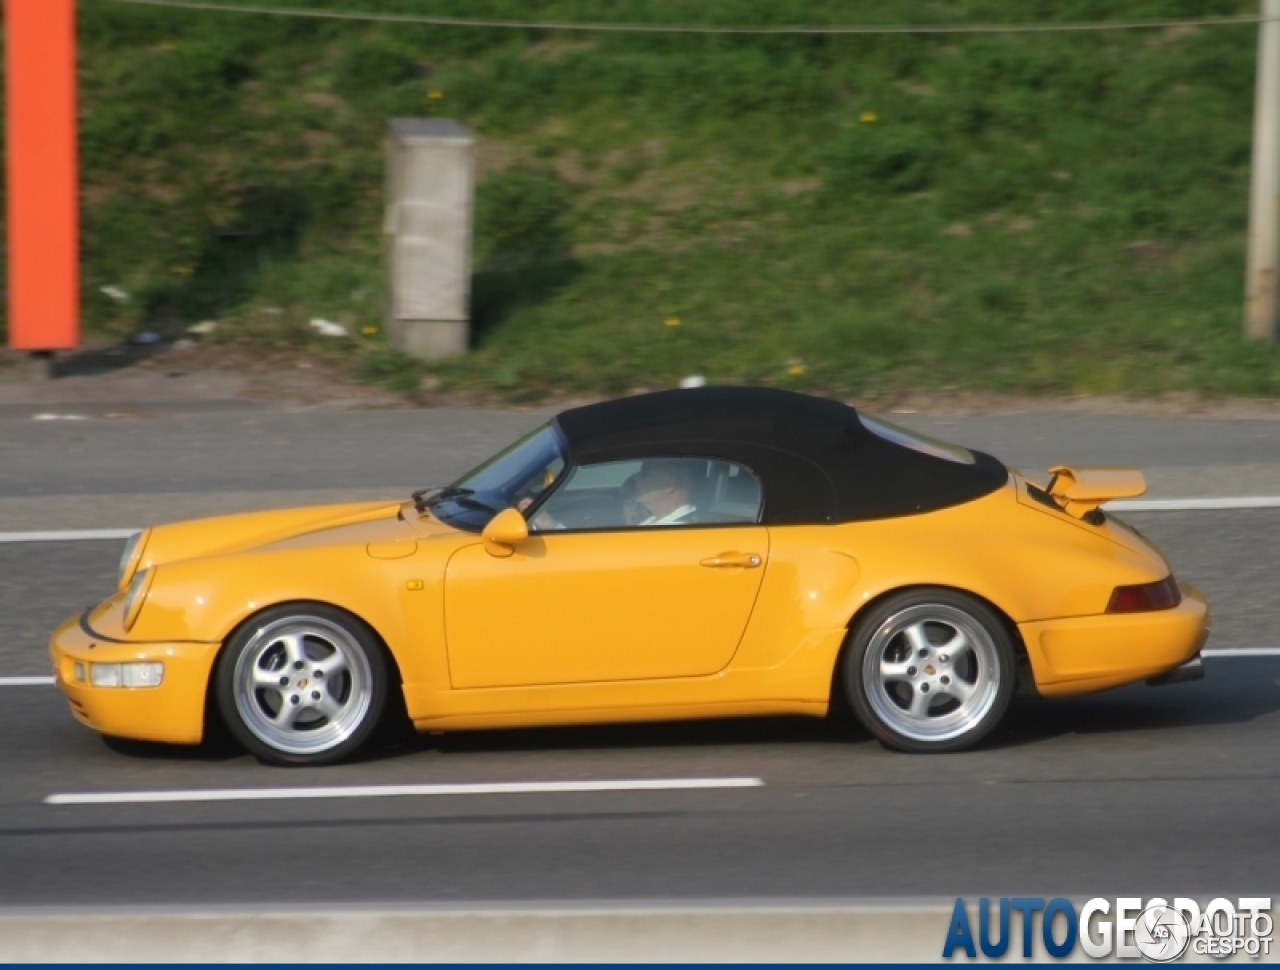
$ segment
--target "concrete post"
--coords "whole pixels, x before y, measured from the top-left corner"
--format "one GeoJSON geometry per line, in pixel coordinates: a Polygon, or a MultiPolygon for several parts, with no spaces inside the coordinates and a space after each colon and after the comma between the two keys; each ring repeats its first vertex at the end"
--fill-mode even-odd
{"type": "Polygon", "coordinates": [[[1274,341],[1276,336],[1277,294],[1277,250],[1280,245],[1280,0],[1262,0],[1261,14],[1264,19],[1259,28],[1248,241],[1245,320],[1244,333],[1250,339],[1274,341]]]}
{"type": "Polygon", "coordinates": [[[469,337],[469,310],[473,205],[473,139],[461,124],[447,119],[392,119],[389,130],[386,205],[383,231],[386,280],[386,328],[395,349],[425,360],[435,360],[467,353],[469,337]]]}

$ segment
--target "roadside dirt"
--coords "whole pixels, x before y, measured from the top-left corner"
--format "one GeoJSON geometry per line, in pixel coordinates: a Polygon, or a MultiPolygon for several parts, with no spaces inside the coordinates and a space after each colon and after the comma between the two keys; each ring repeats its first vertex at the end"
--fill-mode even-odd
{"type": "Polygon", "coordinates": [[[374,385],[361,383],[352,378],[348,361],[310,353],[260,353],[237,347],[188,343],[147,347],[114,344],[88,345],[75,352],[45,360],[12,351],[0,351],[0,405],[162,407],[166,405],[194,405],[233,401],[290,407],[326,407],[342,409],[415,407],[421,403],[374,385]]]}
{"type": "MultiPolygon", "coordinates": [[[[516,404],[499,397],[428,389],[396,392],[352,378],[349,359],[307,351],[264,353],[233,346],[184,343],[146,347],[91,343],[75,352],[44,360],[11,350],[0,350],[0,407],[155,409],[234,402],[249,406],[344,410],[437,407],[472,407],[520,410],[581,404],[588,398],[567,395],[516,404]]],[[[1046,412],[1109,415],[1117,414],[1245,420],[1280,420],[1280,399],[1207,398],[1193,393],[1169,394],[1153,398],[1129,398],[1117,396],[1024,397],[971,391],[893,392],[849,402],[881,413],[962,415],[1046,412]]]]}

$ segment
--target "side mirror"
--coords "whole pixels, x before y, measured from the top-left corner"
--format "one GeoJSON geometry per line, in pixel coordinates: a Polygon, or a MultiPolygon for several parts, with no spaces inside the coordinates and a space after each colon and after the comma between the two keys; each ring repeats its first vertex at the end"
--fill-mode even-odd
{"type": "Polygon", "coordinates": [[[516,508],[508,508],[496,515],[483,530],[482,537],[486,551],[494,557],[504,558],[512,555],[516,546],[526,541],[529,536],[528,525],[522,514],[516,508]]]}

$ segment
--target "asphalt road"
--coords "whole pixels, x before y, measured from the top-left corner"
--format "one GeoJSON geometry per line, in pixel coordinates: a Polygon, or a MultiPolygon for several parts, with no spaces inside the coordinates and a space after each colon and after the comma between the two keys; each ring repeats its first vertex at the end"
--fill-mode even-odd
{"type": "Polygon", "coordinates": [[[73,721],[51,688],[7,688],[0,706],[0,905],[77,905],[519,901],[627,899],[777,899],[976,895],[1279,895],[1280,845],[1274,834],[1280,789],[1280,659],[1208,660],[1207,680],[1157,689],[1138,686],[1074,701],[1019,703],[997,739],[974,752],[940,758],[891,754],[853,730],[793,720],[444,735],[385,748],[363,763],[303,772],[267,769],[232,751],[107,745],[73,721]],[[760,777],[764,787],[723,791],[486,795],[160,805],[45,805],[48,794],[103,791],[692,777],[760,777]]]}
{"type": "MultiPolygon", "coordinates": [[[[975,895],[1280,895],[1280,844],[1274,825],[1280,797],[1280,657],[1210,659],[1203,682],[1155,689],[1140,685],[1077,700],[1018,702],[997,737],[977,751],[938,758],[890,754],[854,728],[791,719],[441,735],[389,742],[360,763],[304,772],[269,769],[224,746],[184,749],[105,743],[75,722],[50,686],[0,688],[0,906],[670,899],[779,899],[975,895]],[[47,805],[43,799],[56,793],[332,785],[716,777],[759,777],[763,787],[731,790],[455,796],[155,805],[47,805]]],[[[15,417],[0,420],[0,501],[22,499],[51,519],[92,511],[101,496],[263,494],[418,482],[456,473],[499,441],[537,423],[537,414],[435,412],[362,415],[233,415],[266,423],[261,442],[203,413],[50,427],[37,435],[15,417]],[[159,485],[141,463],[151,460],[167,476],[159,485]]],[[[1073,417],[1038,422],[973,418],[953,436],[1032,468],[1060,460],[1135,463],[1202,472],[1206,483],[1226,469],[1280,467],[1278,422],[1143,422],[1091,429],[1073,417]]],[[[1273,567],[1280,549],[1280,510],[1134,514],[1126,517],[1164,547],[1180,576],[1204,587],[1215,608],[1213,647],[1280,647],[1280,604],[1273,567]]],[[[0,544],[0,677],[47,673],[43,642],[51,625],[110,589],[119,544],[0,544]]]]}

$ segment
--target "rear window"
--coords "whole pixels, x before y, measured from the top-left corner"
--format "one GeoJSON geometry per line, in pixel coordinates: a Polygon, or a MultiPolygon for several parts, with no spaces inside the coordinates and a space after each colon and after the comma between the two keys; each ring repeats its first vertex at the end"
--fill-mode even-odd
{"type": "Polygon", "coordinates": [[[858,417],[865,428],[878,436],[895,444],[929,456],[962,464],[972,465],[976,463],[974,455],[968,450],[958,446],[936,440],[901,427],[878,417],[874,417],[859,412],[858,417]]]}

